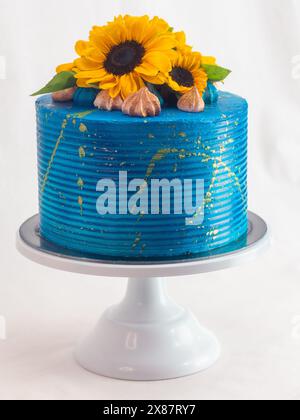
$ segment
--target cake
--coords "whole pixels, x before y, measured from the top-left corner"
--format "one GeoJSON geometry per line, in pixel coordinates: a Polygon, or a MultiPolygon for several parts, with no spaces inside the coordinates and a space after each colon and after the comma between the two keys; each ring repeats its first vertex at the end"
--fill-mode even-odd
{"type": "Polygon", "coordinates": [[[40,218],[40,233],[43,238],[61,247],[105,260],[154,261],[195,257],[236,243],[244,239],[248,229],[247,206],[247,130],[248,108],[246,100],[236,95],[218,90],[215,85],[229,74],[228,70],[216,64],[216,60],[193,51],[186,43],[184,32],[177,33],[164,21],[158,18],[120,16],[105,26],[92,28],[89,41],[79,41],[75,47],[79,57],[69,64],[59,66],[55,77],[46,87],[35,94],[42,95],[36,102],[37,118],[40,218]]]}

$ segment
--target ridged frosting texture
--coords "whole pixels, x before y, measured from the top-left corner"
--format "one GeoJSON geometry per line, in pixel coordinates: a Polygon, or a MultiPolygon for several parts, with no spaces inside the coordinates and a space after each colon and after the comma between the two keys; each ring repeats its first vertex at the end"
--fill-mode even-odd
{"type": "Polygon", "coordinates": [[[96,254],[105,259],[163,259],[187,257],[216,249],[235,242],[247,233],[247,102],[240,97],[227,93],[220,93],[218,102],[207,106],[204,112],[192,114],[182,112],[176,109],[163,109],[160,116],[153,118],[135,118],[124,115],[120,111],[109,112],[78,106],[71,103],[62,104],[53,102],[48,95],[37,100],[38,159],[40,208],[40,230],[43,237],[61,246],[89,254],[96,254]],[[201,226],[185,224],[186,215],[99,215],[95,207],[100,193],[95,190],[99,179],[109,178],[118,183],[119,171],[127,171],[129,181],[134,178],[145,179],[205,179],[204,220],[201,226]]]}

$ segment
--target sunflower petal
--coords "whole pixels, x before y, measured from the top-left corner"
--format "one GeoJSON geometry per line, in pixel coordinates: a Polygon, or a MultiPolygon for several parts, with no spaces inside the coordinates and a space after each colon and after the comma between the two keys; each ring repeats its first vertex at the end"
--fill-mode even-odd
{"type": "Polygon", "coordinates": [[[168,80],[168,84],[171,89],[177,92],[181,92],[182,91],[182,87],[175,81],[170,77],[168,80]]]}
{"type": "Polygon", "coordinates": [[[184,31],[180,31],[182,32],[177,32],[174,34],[177,41],[181,44],[185,44],[186,42],[186,35],[184,31]]]}
{"type": "Polygon", "coordinates": [[[155,27],[157,28],[157,30],[159,33],[168,32],[170,28],[170,26],[165,20],[160,18],[156,16],[151,20],[151,24],[155,27]]]}
{"type": "Polygon", "coordinates": [[[167,73],[171,71],[171,62],[169,57],[163,53],[159,52],[149,52],[151,53],[147,53],[144,57],[144,61],[147,63],[151,64],[161,71],[167,73]]]}
{"type": "Polygon", "coordinates": [[[171,34],[169,35],[161,36],[154,39],[152,39],[145,43],[145,46],[146,50],[150,52],[152,50],[157,51],[170,50],[176,47],[176,40],[171,34]]]}
{"type": "Polygon", "coordinates": [[[139,75],[135,73],[134,75],[138,89],[139,90],[145,86],[145,83],[142,77],[139,75]]]}
{"type": "Polygon", "coordinates": [[[89,80],[87,79],[77,79],[77,83],[76,83],[78,87],[84,88],[88,88],[90,87],[87,82],[89,80]]]}
{"type": "Polygon", "coordinates": [[[143,73],[142,77],[144,81],[155,85],[161,85],[167,83],[167,79],[165,75],[162,73],[160,73],[155,76],[151,76],[145,75],[143,73]]]}
{"type": "Polygon", "coordinates": [[[118,84],[119,84],[119,78],[112,75],[111,74],[110,78],[108,77],[100,82],[100,85],[101,89],[105,89],[104,90],[113,88],[114,87],[118,84]]]}
{"type": "Polygon", "coordinates": [[[158,70],[156,67],[149,63],[145,62],[143,62],[140,66],[136,67],[135,70],[136,72],[141,74],[144,75],[152,76],[156,76],[158,72],[158,70]]]}
{"type": "Polygon", "coordinates": [[[140,43],[143,43],[144,36],[146,31],[149,24],[149,17],[147,16],[143,16],[139,19],[135,19],[131,24],[131,35],[132,39],[140,43]]]}
{"type": "Polygon", "coordinates": [[[60,65],[56,68],[56,72],[59,73],[66,71],[72,71],[75,66],[74,67],[74,63],[68,63],[60,65]]]}
{"type": "Polygon", "coordinates": [[[89,42],[79,40],[75,45],[75,49],[76,53],[80,56],[82,56],[86,55],[86,52],[87,54],[90,47],[90,46],[89,42]]]}
{"type": "Polygon", "coordinates": [[[76,74],[75,77],[78,78],[98,78],[98,80],[100,80],[104,78],[107,74],[107,73],[104,68],[100,68],[96,70],[86,71],[82,71],[76,74]]]}
{"type": "Polygon", "coordinates": [[[80,59],[75,60],[75,65],[79,70],[83,71],[87,71],[99,69],[102,67],[101,63],[98,63],[87,58],[83,57],[79,58],[80,59]]]}
{"type": "Polygon", "coordinates": [[[120,77],[121,93],[123,98],[125,98],[129,96],[129,95],[138,91],[138,85],[133,73],[129,73],[131,74],[126,74],[120,77]]]}
{"type": "Polygon", "coordinates": [[[108,30],[102,30],[102,27],[100,31],[93,29],[90,34],[90,41],[95,48],[99,50],[102,54],[108,54],[110,50],[113,45],[113,41],[111,39],[108,34],[108,30]]]}
{"type": "Polygon", "coordinates": [[[120,95],[121,88],[119,82],[117,85],[109,89],[109,95],[113,98],[115,98],[120,95]]]}
{"type": "Polygon", "coordinates": [[[193,48],[186,44],[186,36],[184,31],[180,32],[174,33],[177,43],[177,47],[176,47],[179,52],[184,54],[187,53],[187,54],[191,52],[193,48]]]}
{"type": "Polygon", "coordinates": [[[88,59],[97,63],[102,63],[105,61],[106,57],[101,51],[94,47],[91,47],[88,52],[87,57],[88,59]]]}
{"type": "Polygon", "coordinates": [[[202,64],[215,65],[216,63],[216,59],[215,57],[207,56],[202,56],[202,64]]]}

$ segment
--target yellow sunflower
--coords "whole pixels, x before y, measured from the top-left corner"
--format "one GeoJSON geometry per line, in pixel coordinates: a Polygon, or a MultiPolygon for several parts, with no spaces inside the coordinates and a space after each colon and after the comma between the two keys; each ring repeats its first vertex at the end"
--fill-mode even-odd
{"type": "Polygon", "coordinates": [[[168,84],[171,89],[182,94],[189,92],[195,85],[198,89],[200,94],[202,95],[206,88],[208,79],[207,75],[203,68],[201,68],[202,58],[201,53],[191,52],[190,53],[184,54],[178,53],[176,58],[172,59],[172,69],[169,73],[167,81],[168,84]]]}
{"type": "Polygon", "coordinates": [[[146,82],[157,84],[163,84],[165,80],[164,74],[168,74],[171,70],[171,61],[175,54],[176,40],[170,29],[169,25],[163,20],[156,17],[150,20],[148,16],[139,17],[125,16],[119,16],[105,26],[95,26],[90,33],[89,41],[78,41],[75,48],[80,58],[69,64],[59,66],[56,71],[72,70],[76,72],[77,85],[81,87],[89,87],[96,84],[100,89],[109,90],[109,95],[114,98],[120,95],[124,99],[144,86],[146,82]]]}

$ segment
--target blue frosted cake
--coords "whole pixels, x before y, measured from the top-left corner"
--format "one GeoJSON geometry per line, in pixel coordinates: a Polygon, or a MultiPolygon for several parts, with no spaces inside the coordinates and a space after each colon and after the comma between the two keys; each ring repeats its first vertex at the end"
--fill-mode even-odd
{"type": "Polygon", "coordinates": [[[37,94],[52,93],[37,99],[38,155],[40,210],[40,233],[45,239],[63,247],[108,260],[158,260],[177,259],[195,256],[232,244],[244,237],[248,229],[247,210],[247,102],[238,96],[217,90],[215,83],[225,78],[230,72],[217,65],[215,59],[194,52],[185,42],[185,34],[174,32],[164,20],[124,16],[117,18],[103,27],[94,27],[87,42],[79,41],[76,45],[77,58],[72,63],[60,66],[54,79],[37,94]]]}

